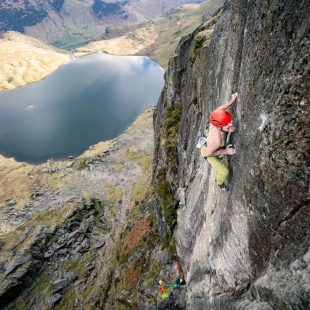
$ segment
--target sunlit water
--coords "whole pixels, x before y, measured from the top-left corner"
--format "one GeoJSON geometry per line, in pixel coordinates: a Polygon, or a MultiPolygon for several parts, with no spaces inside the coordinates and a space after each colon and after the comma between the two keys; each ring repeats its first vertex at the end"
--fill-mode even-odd
{"type": "Polygon", "coordinates": [[[164,84],[164,71],[160,66],[146,57],[134,57],[112,56],[100,53],[73,60],[68,64],[61,67],[42,81],[22,87],[12,91],[0,92],[0,154],[7,156],[14,157],[18,160],[34,163],[43,162],[50,158],[57,159],[64,158],[70,155],[76,155],[81,153],[91,145],[101,141],[112,139],[124,131],[145,108],[156,104],[164,84]]]}

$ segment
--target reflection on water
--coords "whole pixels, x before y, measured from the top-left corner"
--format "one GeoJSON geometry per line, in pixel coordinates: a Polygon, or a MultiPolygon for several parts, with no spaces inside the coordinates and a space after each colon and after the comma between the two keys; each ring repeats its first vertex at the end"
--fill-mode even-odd
{"type": "Polygon", "coordinates": [[[41,162],[51,158],[57,159],[81,153],[90,145],[113,138],[120,134],[145,108],[156,104],[164,83],[162,68],[147,57],[124,56],[114,56],[98,53],[74,60],[69,64],[61,67],[42,81],[11,91],[0,92],[0,153],[7,156],[12,156],[19,160],[35,163],[41,162]]]}

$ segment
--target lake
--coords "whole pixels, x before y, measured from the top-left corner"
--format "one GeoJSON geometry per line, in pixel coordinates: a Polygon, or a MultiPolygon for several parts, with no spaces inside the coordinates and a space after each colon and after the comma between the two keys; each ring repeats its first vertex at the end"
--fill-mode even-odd
{"type": "Polygon", "coordinates": [[[114,56],[101,53],[97,53],[72,60],[69,64],[62,66],[41,81],[10,91],[0,91],[0,154],[9,157],[13,157],[17,160],[32,163],[41,163],[51,158],[56,159],[63,159],[70,155],[79,155],[91,145],[114,138],[123,132],[145,108],[156,104],[164,84],[164,70],[156,63],[146,57],[136,56],[114,56]]]}

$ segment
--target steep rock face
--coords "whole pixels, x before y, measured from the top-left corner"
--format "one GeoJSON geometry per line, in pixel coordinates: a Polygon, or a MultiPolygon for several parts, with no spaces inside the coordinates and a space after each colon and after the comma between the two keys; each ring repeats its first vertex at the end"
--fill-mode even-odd
{"type": "Polygon", "coordinates": [[[303,309],[309,305],[309,216],[309,166],[309,135],[307,131],[309,120],[309,59],[309,1],[256,1],[232,0],[210,21],[182,40],[178,49],[178,56],[171,60],[166,77],[166,84],[155,115],[155,176],[164,173],[179,206],[175,233],[177,252],[185,267],[188,285],[187,304],[192,309],[218,308],[267,309],[303,309]],[[198,137],[204,134],[208,124],[208,116],[213,109],[228,100],[233,91],[239,91],[238,100],[233,109],[234,119],[237,129],[232,138],[237,150],[236,154],[228,159],[231,172],[228,193],[220,192],[214,180],[214,173],[195,147],[198,137]],[[166,147],[165,120],[170,109],[182,109],[175,149],[166,147]]]}

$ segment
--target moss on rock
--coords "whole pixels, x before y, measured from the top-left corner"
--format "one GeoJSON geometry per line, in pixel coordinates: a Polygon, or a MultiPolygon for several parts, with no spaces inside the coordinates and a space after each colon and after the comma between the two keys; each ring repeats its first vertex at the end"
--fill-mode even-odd
{"type": "Polygon", "coordinates": [[[166,223],[169,228],[170,231],[172,232],[177,223],[177,214],[175,206],[176,204],[169,182],[166,179],[166,173],[164,169],[163,169],[158,172],[156,179],[158,192],[160,199],[160,206],[164,215],[164,218],[166,223]]]}
{"type": "Polygon", "coordinates": [[[178,106],[174,107],[168,107],[165,109],[163,126],[162,129],[162,135],[161,145],[164,149],[167,157],[168,165],[170,166],[171,170],[174,174],[177,174],[178,168],[178,162],[177,139],[177,135],[179,128],[181,119],[182,111],[181,107],[178,106]]]}

